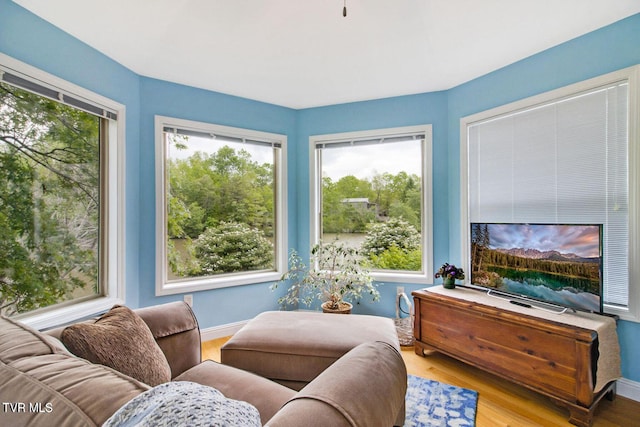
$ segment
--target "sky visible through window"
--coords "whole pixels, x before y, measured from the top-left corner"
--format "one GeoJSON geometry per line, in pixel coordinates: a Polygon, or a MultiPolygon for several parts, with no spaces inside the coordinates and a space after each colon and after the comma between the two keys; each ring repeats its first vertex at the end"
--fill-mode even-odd
{"type": "MultiPolygon", "coordinates": [[[[370,179],[379,173],[386,173],[396,174],[403,171],[409,174],[421,175],[421,151],[420,144],[415,141],[401,142],[362,146],[344,147],[323,150],[323,175],[327,176],[336,181],[345,176],[352,175],[360,179],[370,179]]],[[[182,150],[171,150],[170,159],[186,159],[197,151],[210,153],[215,151],[212,139],[192,136],[188,138],[187,149],[182,150]]],[[[259,163],[269,163],[273,161],[272,152],[261,147],[250,144],[233,144],[234,148],[241,148],[249,152],[253,160],[259,163]]]]}
{"type": "Polygon", "coordinates": [[[323,176],[327,176],[336,181],[345,176],[352,175],[360,179],[370,179],[377,174],[386,173],[396,174],[403,171],[410,175],[413,174],[421,176],[421,148],[418,141],[401,142],[361,146],[345,147],[323,150],[322,170],[323,176]]]}
{"type": "MultiPolygon", "coordinates": [[[[197,151],[210,154],[217,152],[221,145],[217,143],[215,139],[196,136],[190,136],[186,143],[187,149],[177,149],[170,147],[169,159],[187,159],[197,151]]],[[[223,144],[235,149],[241,149],[247,151],[251,156],[252,160],[260,164],[267,163],[273,163],[273,151],[265,146],[249,144],[235,143],[229,143],[223,144]]]]}

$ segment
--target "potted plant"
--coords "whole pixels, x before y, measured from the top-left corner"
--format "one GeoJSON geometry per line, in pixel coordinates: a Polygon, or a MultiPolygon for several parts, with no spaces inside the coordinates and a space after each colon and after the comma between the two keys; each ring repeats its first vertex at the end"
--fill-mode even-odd
{"type": "Polygon", "coordinates": [[[455,289],[455,280],[457,279],[461,280],[465,278],[464,272],[462,268],[459,268],[454,265],[451,265],[445,262],[435,274],[436,278],[443,277],[443,287],[449,289],[455,289]]]}
{"type": "Polygon", "coordinates": [[[375,302],[380,298],[380,294],[368,270],[361,265],[362,260],[357,250],[336,241],[328,244],[318,243],[311,249],[309,264],[305,263],[295,250],[292,250],[289,260],[290,269],[282,276],[280,280],[272,285],[271,290],[276,289],[281,283],[289,286],[285,295],[277,300],[283,309],[290,305],[301,303],[309,308],[318,299],[324,312],[341,313],[350,313],[352,306],[351,301],[358,301],[363,295],[370,294],[375,302]]]}

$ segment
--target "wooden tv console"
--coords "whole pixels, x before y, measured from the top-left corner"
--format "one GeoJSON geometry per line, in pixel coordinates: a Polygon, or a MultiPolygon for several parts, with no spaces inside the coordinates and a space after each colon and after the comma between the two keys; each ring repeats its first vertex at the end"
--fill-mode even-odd
{"type": "Polygon", "coordinates": [[[598,334],[594,331],[470,301],[422,290],[413,292],[415,311],[414,335],[415,339],[415,353],[424,357],[425,352],[438,351],[545,395],[558,404],[567,407],[570,413],[570,423],[580,426],[591,426],[594,410],[604,395],[611,399],[615,396],[615,380],[609,383],[597,393],[593,393],[598,355],[598,334]]]}

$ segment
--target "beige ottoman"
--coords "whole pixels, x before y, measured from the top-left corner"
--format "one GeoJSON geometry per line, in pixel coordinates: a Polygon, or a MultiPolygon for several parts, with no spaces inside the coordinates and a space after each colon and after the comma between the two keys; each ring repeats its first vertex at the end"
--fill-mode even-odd
{"type": "Polygon", "coordinates": [[[273,311],[261,313],[251,320],[221,348],[221,362],[225,364],[256,373],[298,391],[351,349],[362,343],[376,341],[382,341],[391,344],[400,352],[399,342],[394,324],[391,319],[377,316],[324,314],[317,312],[299,312],[273,311]]]}

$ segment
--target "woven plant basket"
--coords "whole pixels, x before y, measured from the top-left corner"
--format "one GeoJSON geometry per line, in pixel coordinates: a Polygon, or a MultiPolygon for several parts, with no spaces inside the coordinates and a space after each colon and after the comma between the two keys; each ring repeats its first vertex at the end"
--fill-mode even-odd
{"type": "Polygon", "coordinates": [[[345,302],[344,301],[339,303],[339,307],[338,309],[334,309],[328,308],[329,303],[331,302],[326,302],[321,305],[321,306],[323,313],[342,314],[351,314],[352,309],[353,307],[351,303],[345,302]]]}
{"type": "Polygon", "coordinates": [[[399,340],[401,346],[412,346],[414,342],[413,328],[414,314],[413,306],[405,293],[401,293],[397,295],[396,304],[396,317],[394,320],[399,340]],[[406,303],[407,311],[404,311],[401,307],[402,300],[406,303]],[[401,317],[401,312],[408,313],[408,317],[401,317]]]}

